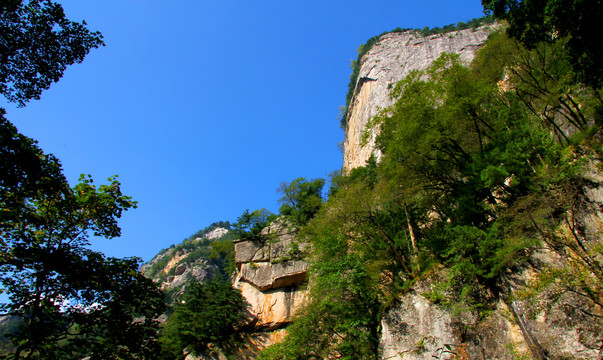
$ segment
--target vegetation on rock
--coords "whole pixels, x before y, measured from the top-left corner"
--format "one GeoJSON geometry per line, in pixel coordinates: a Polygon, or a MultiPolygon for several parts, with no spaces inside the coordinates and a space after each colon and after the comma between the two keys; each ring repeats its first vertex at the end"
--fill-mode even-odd
{"type": "Polygon", "coordinates": [[[234,225],[234,233],[236,238],[243,239],[258,239],[262,230],[263,229],[276,219],[276,215],[263,208],[264,209],[258,209],[251,212],[247,208],[237,219],[237,221],[234,225]]]}
{"type": "Polygon", "coordinates": [[[603,70],[601,66],[601,59],[603,55],[603,47],[600,41],[600,20],[602,16],[602,9],[600,1],[596,0],[526,0],[522,1],[514,0],[481,0],[484,8],[498,18],[508,21],[508,35],[518,40],[526,47],[532,49],[542,42],[554,43],[563,38],[566,43],[566,54],[571,60],[571,64],[576,74],[576,78],[594,88],[600,88],[603,84],[603,70]]]}
{"type": "MultiPolygon", "coordinates": [[[[299,230],[299,239],[310,246],[301,250],[295,241],[271,266],[302,257],[310,263],[310,294],[308,304],[289,328],[286,340],[261,352],[260,359],[374,359],[378,356],[380,320],[389,305],[418,281],[438,273],[438,284],[425,297],[455,313],[469,310],[484,318],[502,296],[506,275],[529,264],[533,254],[545,250],[557,255],[558,262],[542,265],[530,284],[515,296],[554,302],[566,293],[576,294],[589,306],[602,308],[603,258],[599,219],[585,221],[586,217],[603,211],[592,192],[603,185],[595,175],[601,166],[601,126],[603,119],[599,42],[592,39],[600,13],[599,2],[483,0],[486,9],[509,22],[508,33],[494,32],[469,67],[462,65],[457,54],[444,54],[424,71],[415,71],[391,88],[392,105],[371,119],[366,130],[377,134],[375,143],[383,158],[378,162],[372,157],[364,166],[333,177],[327,202],[322,196],[325,180],[298,178],[280,186],[280,217],[299,230]]],[[[199,231],[179,244],[163,251],[144,269],[146,276],[162,282],[175,274],[177,267],[169,263],[177,255],[182,265],[202,264],[216,270],[202,282],[188,281],[182,296],[177,298],[162,329],[157,318],[166,311],[163,293],[138,271],[138,259],[115,259],[89,249],[89,235],[111,238],[121,235],[118,220],[124,211],[137,207],[135,201],[123,194],[116,176],[98,187],[89,176],[82,176],[78,184],[70,187],[55,156],[43,152],[33,140],[21,135],[0,110],[0,283],[9,300],[1,305],[5,333],[0,358],[25,359],[170,359],[227,350],[236,344],[235,332],[241,331],[245,305],[241,292],[231,287],[230,277],[235,271],[233,239],[266,240],[263,230],[278,217],[265,209],[243,212],[235,223],[217,222],[199,231]],[[215,239],[206,236],[219,227],[229,231],[215,239]]],[[[65,18],[61,6],[49,0],[13,0],[0,5],[1,30],[5,37],[0,65],[0,93],[22,106],[59,79],[67,65],[82,61],[89,50],[103,45],[101,35],[65,18]],[[23,51],[35,45],[39,52],[23,51]]],[[[345,105],[349,107],[363,56],[378,42],[378,35],[359,48],[345,105]]],[[[493,21],[490,17],[440,28],[415,30],[423,36],[475,27],[493,21]]],[[[602,317],[587,308],[579,309],[595,323],[602,317]]]]}
{"type": "Polygon", "coordinates": [[[282,204],[279,210],[280,214],[297,226],[305,225],[318,211],[323,203],[322,190],[325,183],[324,179],[317,179],[309,180],[302,177],[293,180],[289,183],[282,183],[278,190],[283,196],[278,200],[282,204]]]}
{"type": "Polygon", "coordinates": [[[168,262],[173,259],[176,254],[182,254],[183,258],[178,264],[185,265],[190,265],[194,263],[198,260],[206,260],[209,266],[213,266],[217,268],[219,273],[230,274],[234,269],[234,250],[232,241],[236,235],[232,230],[230,222],[218,221],[198,231],[178,244],[162,250],[143,268],[143,273],[149,278],[153,279],[157,282],[161,283],[174,273],[176,266],[172,266],[168,271],[165,271],[168,262]],[[217,238],[210,239],[206,236],[216,229],[222,229],[229,230],[225,234],[217,238]]]}
{"type": "Polygon", "coordinates": [[[344,129],[346,128],[348,119],[348,113],[354,93],[359,74],[363,56],[370,51],[372,47],[378,43],[381,36],[390,33],[413,31],[422,36],[427,36],[463,30],[471,28],[475,29],[480,26],[493,23],[495,18],[488,16],[485,17],[473,19],[467,22],[461,22],[444,26],[442,28],[438,27],[432,28],[426,27],[422,29],[401,28],[399,27],[391,31],[388,31],[373,37],[368,40],[357,49],[357,59],[352,61],[350,66],[352,71],[348,85],[348,90],[346,96],[346,103],[341,114],[340,128],[344,129]]]}
{"type": "MultiPolygon", "coordinates": [[[[594,89],[578,85],[563,42],[539,44],[530,50],[501,33],[495,33],[477,55],[471,67],[462,66],[456,54],[444,54],[425,71],[416,71],[398,83],[391,92],[394,104],[372,119],[367,130],[379,129],[375,145],[384,154],[380,162],[370,159],[366,166],[334,179],[329,199],[314,218],[300,231],[300,236],[311,243],[310,268],[310,303],[293,325],[285,342],[272,346],[261,354],[262,359],[378,358],[379,316],[396,297],[412,287],[414,282],[441,268],[447,269],[438,291],[424,295],[453,311],[473,310],[485,317],[494,305],[508,271],[524,266],[532,253],[544,247],[556,252],[563,261],[550,268],[545,268],[535,280],[530,294],[574,292],[600,306],[601,260],[603,255],[598,234],[588,234],[580,217],[602,210],[586,193],[596,185],[589,179],[587,169],[599,160],[600,94],[594,89]]],[[[591,314],[592,322],[601,321],[597,314],[591,314]]]]}

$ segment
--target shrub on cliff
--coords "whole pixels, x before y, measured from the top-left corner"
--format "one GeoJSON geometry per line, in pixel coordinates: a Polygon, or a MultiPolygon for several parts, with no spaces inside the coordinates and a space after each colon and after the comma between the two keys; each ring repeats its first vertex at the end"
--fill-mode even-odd
{"type": "Polygon", "coordinates": [[[277,191],[283,195],[278,201],[282,204],[279,210],[281,215],[292,221],[296,225],[301,226],[306,224],[318,211],[323,203],[322,190],[325,183],[324,179],[317,179],[309,180],[302,177],[293,180],[289,183],[282,183],[277,191]]]}
{"type": "Polygon", "coordinates": [[[251,212],[247,209],[237,218],[237,222],[233,226],[234,237],[244,239],[255,239],[259,237],[262,229],[269,225],[272,221],[276,219],[276,215],[265,209],[259,209],[251,212]]]}

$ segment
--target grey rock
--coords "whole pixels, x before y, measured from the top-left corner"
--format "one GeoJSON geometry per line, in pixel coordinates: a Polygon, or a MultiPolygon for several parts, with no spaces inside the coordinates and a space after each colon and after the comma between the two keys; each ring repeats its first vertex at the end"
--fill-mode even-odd
{"type": "Polygon", "coordinates": [[[268,290],[272,288],[274,283],[271,264],[267,262],[262,262],[260,263],[246,263],[241,265],[240,272],[242,279],[252,284],[257,287],[261,291],[268,290]]]}
{"type": "Polygon", "coordinates": [[[273,283],[272,288],[279,288],[297,285],[301,284],[306,280],[306,276],[308,265],[305,261],[298,260],[296,261],[288,261],[272,265],[272,273],[273,283]]]}
{"type": "Polygon", "coordinates": [[[175,276],[182,275],[185,271],[187,268],[188,267],[184,264],[180,264],[175,268],[174,273],[175,276]]]}
{"type": "Polygon", "coordinates": [[[470,310],[456,311],[434,303],[423,295],[433,289],[434,284],[440,280],[437,276],[417,282],[410,291],[403,295],[384,313],[381,323],[382,330],[380,342],[380,359],[413,360],[437,358],[442,359],[515,359],[515,354],[528,353],[520,329],[515,323],[508,306],[501,301],[488,317],[480,321],[476,313],[470,310]]]}
{"type": "Polygon", "coordinates": [[[306,278],[307,267],[307,263],[298,259],[297,261],[290,261],[274,264],[268,262],[250,263],[242,264],[240,268],[240,275],[243,280],[255,286],[261,291],[265,291],[270,289],[286,287],[300,284],[304,282],[306,278]]]}
{"type": "Polygon", "coordinates": [[[424,37],[413,31],[384,34],[379,40],[362,58],[359,75],[356,83],[353,97],[349,104],[344,146],[344,162],[343,169],[347,171],[360,166],[364,166],[366,161],[373,153],[380,159],[380,153],[375,150],[375,132],[371,132],[367,146],[361,146],[361,138],[368,121],[380,112],[380,110],[389,106],[393,103],[389,97],[390,87],[405,77],[413,70],[423,70],[430,66],[443,52],[458,53],[462,61],[469,63],[473,58],[477,49],[484,43],[492,29],[498,26],[484,26],[475,30],[469,29],[424,37]]]}
{"type": "Polygon", "coordinates": [[[237,264],[253,262],[270,261],[270,249],[269,244],[262,240],[240,240],[235,243],[235,261],[237,264]]]}

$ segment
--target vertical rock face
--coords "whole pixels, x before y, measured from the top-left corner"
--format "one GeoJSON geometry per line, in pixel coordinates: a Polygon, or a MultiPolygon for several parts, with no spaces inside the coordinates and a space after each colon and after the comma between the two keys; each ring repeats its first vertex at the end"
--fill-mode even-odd
{"type": "MultiPolygon", "coordinates": [[[[538,299],[514,300],[512,295],[530,280],[534,268],[512,275],[513,279],[501,286],[510,294],[498,298],[488,315],[480,317],[476,311],[466,309],[458,311],[430,301],[428,295],[437,279],[431,277],[416,283],[411,290],[398,298],[394,304],[385,311],[381,321],[380,358],[392,360],[416,360],[432,358],[443,359],[477,359],[481,360],[498,359],[504,360],[523,359],[601,359],[601,345],[603,341],[603,326],[600,321],[601,309],[577,294],[567,292],[557,297],[546,293],[538,299]]],[[[546,251],[536,255],[544,261],[562,261],[546,251]]]]}
{"type": "MultiPolygon", "coordinates": [[[[485,316],[479,317],[475,310],[456,311],[429,300],[429,294],[437,283],[442,281],[443,272],[418,281],[411,290],[401,296],[384,313],[381,323],[380,353],[381,359],[406,360],[433,358],[444,359],[599,359],[603,359],[603,307],[576,291],[542,288],[536,297],[527,298],[520,293],[536,279],[538,274],[549,269],[558,269],[568,265],[568,255],[544,245],[531,254],[528,262],[521,268],[505,274],[497,284],[498,294],[488,294],[488,298],[494,299],[491,311],[485,316]]],[[[593,182],[586,192],[586,202],[591,205],[574,214],[585,236],[585,246],[593,248],[603,244],[601,228],[603,221],[603,178],[593,165],[587,176],[593,182]]],[[[603,293],[599,288],[599,296],[603,293]]]]}
{"type": "MultiPolygon", "coordinates": [[[[487,295],[492,301],[490,310],[487,314],[468,309],[460,311],[432,301],[429,296],[442,273],[420,280],[407,292],[399,297],[383,314],[381,322],[380,358],[389,360],[442,359],[603,359],[603,311],[601,306],[588,301],[582,296],[568,291],[561,294],[545,291],[536,299],[520,298],[519,293],[541,272],[547,269],[565,266],[567,260],[553,249],[543,248],[531,255],[528,265],[511,273],[497,285],[499,293],[487,295]]],[[[373,153],[379,160],[381,155],[375,148],[376,132],[370,132],[365,146],[361,146],[361,139],[367,123],[384,108],[392,104],[389,95],[390,88],[414,70],[425,70],[444,52],[458,53],[462,61],[469,63],[495,26],[487,26],[479,28],[423,37],[413,32],[385,34],[362,58],[354,93],[349,105],[345,131],[343,172],[365,165],[373,153]]],[[[591,248],[602,244],[603,205],[603,180],[598,171],[592,171],[591,179],[595,185],[585,190],[594,209],[576,215],[580,220],[580,226],[589,242],[584,243],[591,248]]]]}
{"type": "Polygon", "coordinates": [[[304,250],[304,244],[298,243],[296,238],[297,230],[282,220],[277,220],[262,231],[260,239],[235,241],[235,259],[238,269],[238,273],[233,287],[240,289],[244,298],[248,302],[249,323],[253,328],[254,336],[250,337],[249,349],[255,347],[260,349],[282,340],[285,334],[282,329],[286,327],[292,320],[294,314],[304,305],[307,294],[304,284],[306,280],[307,263],[298,257],[300,252],[304,250]]]}
{"type": "Polygon", "coordinates": [[[424,294],[432,290],[433,283],[440,280],[435,276],[417,283],[412,290],[397,299],[396,303],[385,312],[381,322],[382,332],[380,342],[381,359],[414,360],[431,358],[446,359],[514,359],[520,356],[529,356],[528,350],[521,329],[514,319],[512,311],[503,301],[499,301],[492,312],[484,319],[479,319],[476,312],[470,311],[454,312],[430,301],[424,294]]]}
{"type": "Polygon", "coordinates": [[[444,52],[458,53],[463,61],[469,63],[473,58],[477,49],[485,42],[494,26],[484,26],[474,30],[470,29],[424,37],[412,31],[400,33],[389,33],[382,36],[377,44],[363,56],[354,94],[349,105],[344,147],[344,171],[365,165],[367,159],[374,153],[379,158],[380,154],[374,150],[375,133],[370,134],[367,146],[361,146],[361,137],[368,121],[378,113],[379,109],[384,108],[390,105],[389,92],[390,87],[405,77],[413,70],[424,70],[444,52]]]}

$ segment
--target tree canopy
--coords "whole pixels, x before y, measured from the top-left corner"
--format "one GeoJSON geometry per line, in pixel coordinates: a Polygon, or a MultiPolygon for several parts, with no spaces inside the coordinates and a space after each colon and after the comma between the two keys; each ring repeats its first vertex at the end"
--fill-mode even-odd
{"type": "Polygon", "coordinates": [[[237,218],[237,222],[233,226],[233,231],[236,237],[244,239],[257,239],[260,235],[262,229],[271,223],[270,222],[276,219],[276,215],[275,215],[266,209],[262,208],[250,212],[248,208],[237,218]]]}
{"type": "Polygon", "coordinates": [[[600,0],[482,0],[483,7],[497,18],[507,20],[509,24],[508,34],[517,39],[529,48],[534,48],[538,42],[553,42],[569,36],[567,45],[573,65],[580,79],[585,83],[595,88],[600,88],[603,80],[603,69],[600,64],[603,57],[603,46],[600,41],[601,31],[602,6],[600,0]]]}
{"type": "MultiPolygon", "coordinates": [[[[76,186],[70,186],[56,157],[41,150],[35,141],[21,134],[5,117],[5,109],[0,109],[0,242],[0,283],[7,300],[0,304],[0,310],[17,325],[4,335],[13,343],[1,357],[16,359],[79,359],[88,356],[92,359],[155,359],[157,352],[158,318],[164,311],[163,295],[152,282],[138,273],[139,259],[116,259],[90,249],[89,236],[112,238],[120,236],[121,232],[118,221],[123,212],[136,207],[136,202],[121,192],[121,186],[116,176],[108,179],[108,184],[96,185],[91,177],[82,175],[76,186]]],[[[61,6],[49,0],[11,0],[0,3],[0,94],[22,106],[29,100],[39,98],[41,92],[60,79],[67,66],[82,61],[90,49],[103,45],[101,33],[88,31],[84,23],[76,23],[66,19],[61,6]]]]}
{"type": "Polygon", "coordinates": [[[227,277],[217,276],[202,283],[191,283],[187,288],[184,294],[176,305],[173,313],[166,324],[161,340],[165,347],[171,350],[171,355],[177,358],[184,357],[183,350],[189,348],[196,354],[200,355],[208,352],[210,343],[221,347],[227,346],[235,332],[236,326],[241,324],[245,303],[240,290],[233,288],[227,277]]]}
{"type": "Polygon", "coordinates": [[[120,347],[123,359],[133,358],[153,350],[153,340],[158,327],[157,319],[163,310],[162,295],[151,282],[138,272],[138,260],[109,258],[88,248],[90,235],[112,238],[121,235],[117,221],[123,211],[136,207],[136,203],[121,193],[120,184],[115,177],[109,179],[109,185],[95,186],[91,177],[82,177],[76,186],[70,187],[63,175],[60,164],[56,158],[43,152],[33,140],[22,135],[1,114],[0,119],[0,155],[4,175],[0,180],[0,232],[1,236],[0,281],[9,301],[0,305],[5,315],[21,319],[20,328],[9,336],[15,347],[14,358],[69,358],[87,353],[97,358],[120,347]]]}
{"type": "Polygon", "coordinates": [[[325,183],[324,179],[318,179],[308,180],[301,177],[293,180],[289,183],[282,183],[277,190],[283,196],[278,200],[282,204],[279,210],[281,214],[291,220],[297,225],[305,225],[318,211],[323,203],[322,190],[325,183]]]}
{"type": "Polygon", "coordinates": [[[534,295],[540,297],[545,288],[557,294],[573,290],[589,300],[592,306],[600,306],[597,288],[602,279],[600,245],[582,227],[578,213],[586,214],[599,206],[584,195],[591,183],[584,174],[584,164],[599,157],[600,142],[596,108],[599,104],[592,90],[571,81],[573,75],[561,42],[539,44],[530,50],[501,32],[491,36],[469,67],[462,64],[457,54],[443,53],[427,70],[414,72],[393,86],[390,95],[394,104],[380,111],[367,125],[367,131],[377,132],[376,145],[383,155],[378,163],[372,157],[365,166],[335,177],[329,198],[298,234],[310,243],[309,268],[311,283],[309,301],[300,316],[289,328],[286,340],[263,351],[259,359],[319,359],[323,358],[378,359],[379,317],[401,295],[414,288],[417,282],[433,285],[423,296],[454,314],[469,312],[481,319],[497,306],[505,277],[516,269],[527,265],[532,252],[544,246],[556,252],[563,261],[537,275],[534,295]]]}
{"type": "Polygon", "coordinates": [[[59,80],[68,66],[73,64],[82,62],[91,49],[104,45],[101,33],[88,30],[85,22],[77,23],[66,18],[62,6],[50,0],[6,0],[0,6],[0,91],[9,101],[18,103],[21,107],[31,99],[39,99],[42,92],[49,88],[51,84],[59,80]]]}

